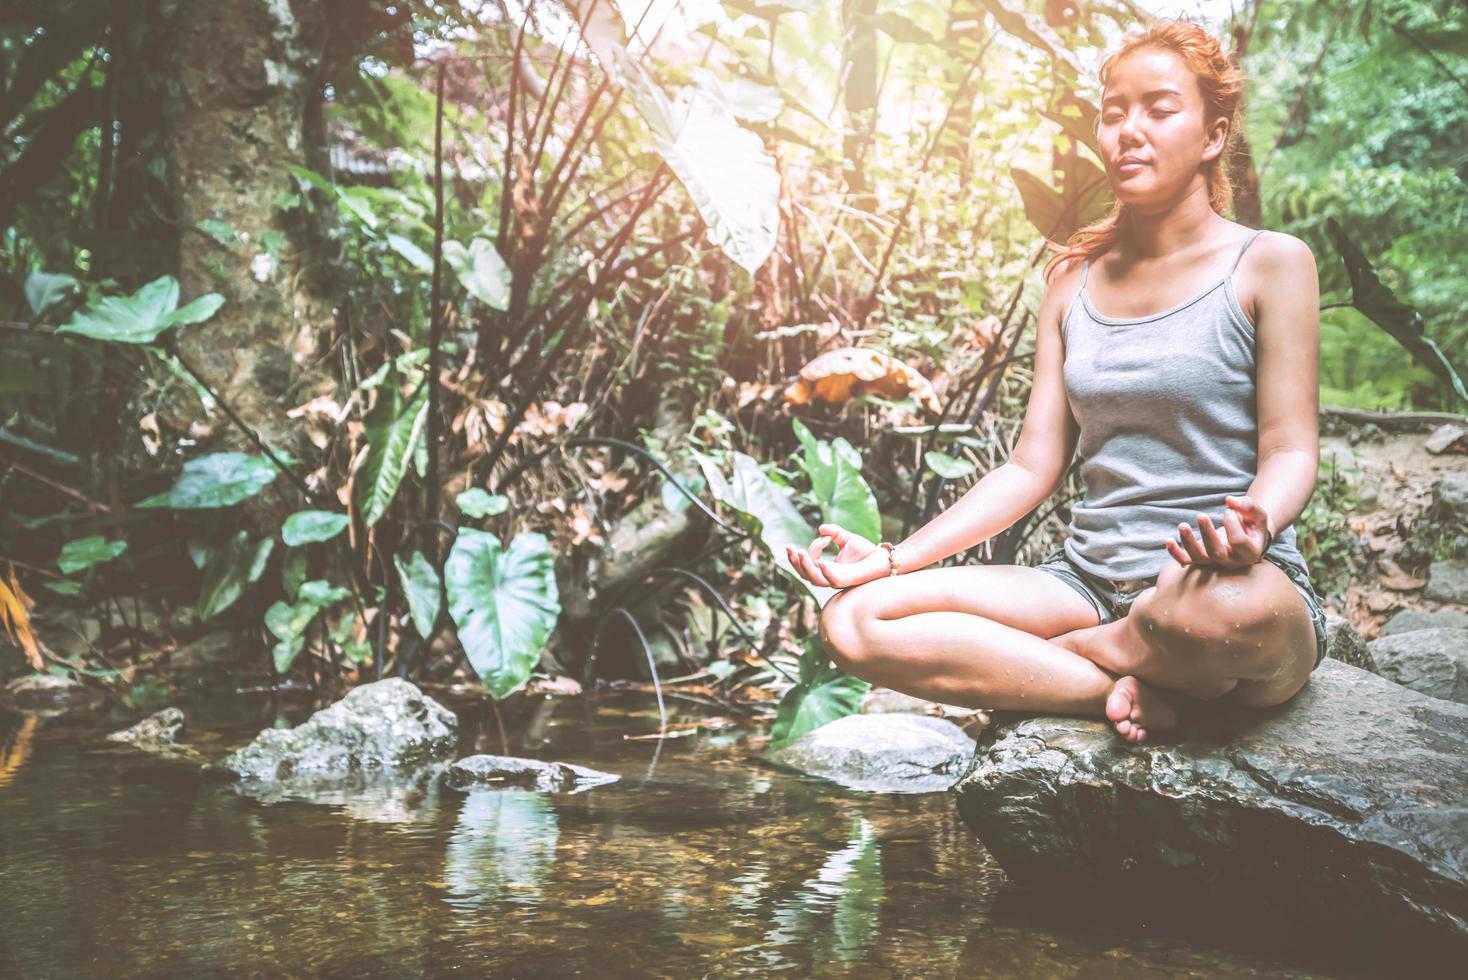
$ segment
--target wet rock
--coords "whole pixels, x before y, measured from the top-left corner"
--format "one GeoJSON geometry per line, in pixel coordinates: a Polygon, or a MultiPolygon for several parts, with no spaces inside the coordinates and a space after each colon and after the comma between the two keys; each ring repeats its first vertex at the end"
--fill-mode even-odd
{"type": "Polygon", "coordinates": [[[619,780],[621,776],[573,764],[499,755],[481,754],[467,757],[449,765],[442,776],[444,784],[453,789],[488,788],[510,786],[571,793],[583,791],[594,786],[619,780]]]}
{"type": "Polygon", "coordinates": [[[1348,620],[1326,612],[1327,651],[1326,656],[1358,668],[1376,673],[1377,669],[1370,652],[1367,642],[1348,620]]]}
{"type": "Polygon", "coordinates": [[[13,679],[0,688],[0,704],[13,710],[45,716],[55,716],[75,711],[84,711],[98,707],[106,698],[103,692],[66,676],[36,673],[13,679]]]}
{"type": "Polygon", "coordinates": [[[1383,637],[1422,629],[1443,628],[1468,629],[1468,613],[1453,609],[1426,610],[1416,609],[1404,609],[1393,616],[1380,629],[1378,636],[1383,637]]]}
{"type": "Polygon", "coordinates": [[[454,714],[404,679],[390,678],[356,687],[341,700],[317,712],[295,729],[265,729],[251,744],[224,757],[220,766],[243,778],[258,780],[282,779],[305,773],[340,773],[373,768],[410,768],[451,755],[456,747],[457,720],[454,714]]]}
{"type": "Polygon", "coordinates": [[[1449,423],[1444,423],[1436,428],[1424,443],[1425,447],[1430,453],[1439,454],[1446,452],[1461,440],[1468,440],[1468,429],[1449,423]]]}
{"type": "Polygon", "coordinates": [[[1401,633],[1371,641],[1370,648],[1382,676],[1422,694],[1468,704],[1468,629],[1430,628],[1401,633]]]}
{"type": "Polygon", "coordinates": [[[1468,562],[1462,561],[1439,560],[1432,562],[1429,570],[1428,581],[1424,594],[1426,598],[1441,602],[1459,604],[1468,604],[1468,562]]]}
{"type": "Polygon", "coordinates": [[[1468,473],[1455,473],[1443,477],[1436,482],[1433,489],[1434,507],[1441,518],[1461,524],[1468,524],[1468,473]]]}
{"type": "Polygon", "coordinates": [[[105,736],[107,740],[129,744],[142,749],[155,748],[161,745],[172,745],[183,730],[185,719],[184,713],[178,707],[168,707],[147,717],[131,727],[111,733],[105,736]]]}
{"type": "Polygon", "coordinates": [[[1277,708],[1253,710],[1209,703],[1189,716],[1175,738],[1136,746],[1122,741],[1107,722],[1052,717],[1013,719],[1005,712],[953,790],[961,816],[1016,883],[1089,901],[1114,902],[1123,895],[1139,914],[1184,909],[1198,915],[1226,914],[1255,928],[1358,934],[1405,947],[1417,943],[1468,949],[1468,731],[1468,707],[1423,695],[1364,671],[1327,659],[1296,698],[1277,708]]]}
{"type": "Polygon", "coordinates": [[[873,792],[898,793],[934,792],[948,789],[970,760],[975,743],[959,726],[948,720],[922,715],[887,713],[849,715],[817,728],[782,748],[767,750],[763,759],[777,766],[830,779],[850,789],[873,792]]]}
{"type": "Polygon", "coordinates": [[[932,715],[950,719],[966,729],[973,725],[981,726],[988,723],[988,713],[981,709],[958,706],[929,701],[887,688],[873,686],[869,689],[862,702],[861,712],[865,714],[878,714],[899,713],[932,715]]]}

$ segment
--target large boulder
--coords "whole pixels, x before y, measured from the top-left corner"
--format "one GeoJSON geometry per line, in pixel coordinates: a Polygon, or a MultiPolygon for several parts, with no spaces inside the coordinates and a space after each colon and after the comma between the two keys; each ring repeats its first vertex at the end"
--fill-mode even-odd
{"type": "Polygon", "coordinates": [[[405,679],[391,678],[359,686],[339,701],[319,711],[293,729],[265,729],[250,744],[226,756],[219,765],[244,779],[267,781],[305,775],[331,775],[369,769],[407,769],[449,757],[457,746],[457,716],[405,679]]]}
{"type": "Polygon", "coordinates": [[[1382,676],[1423,694],[1468,704],[1468,629],[1430,628],[1396,634],[1376,639],[1370,643],[1370,650],[1382,676]]]}
{"type": "Polygon", "coordinates": [[[1327,645],[1326,656],[1358,668],[1376,673],[1377,671],[1366,641],[1348,620],[1330,613],[1325,614],[1327,645]]]}
{"type": "Polygon", "coordinates": [[[1418,630],[1437,628],[1468,629],[1468,613],[1450,608],[1431,610],[1409,608],[1397,612],[1379,630],[1378,636],[1383,637],[1418,630]]]}
{"type": "Polygon", "coordinates": [[[0,706],[21,712],[49,717],[98,708],[105,700],[105,692],[66,676],[43,673],[34,673],[15,678],[0,687],[0,706]]]}
{"type": "Polygon", "coordinates": [[[1468,561],[1457,561],[1443,559],[1432,562],[1429,568],[1427,584],[1423,594],[1426,598],[1440,602],[1462,605],[1468,604],[1468,561]]]}
{"type": "Polygon", "coordinates": [[[947,719],[903,713],[852,714],[826,724],[777,749],[767,750],[764,759],[776,766],[832,780],[850,789],[884,793],[920,793],[946,790],[971,759],[975,742],[957,725],[947,719]]]}
{"type": "Polygon", "coordinates": [[[1136,745],[1123,741],[1107,722],[1051,717],[1018,719],[1002,712],[953,791],[960,814],[1015,882],[1083,901],[1126,904],[1138,912],[1224,915],[1253,929],[1367,937],[1418,953],[1430,949],[1468,950],[1468,707],[1408,690],[1370,673],[1327,659],[1296,698],[1274,709],[1249,709],[1215,703],[1196,706],[1174,738],[1136,745]]]}

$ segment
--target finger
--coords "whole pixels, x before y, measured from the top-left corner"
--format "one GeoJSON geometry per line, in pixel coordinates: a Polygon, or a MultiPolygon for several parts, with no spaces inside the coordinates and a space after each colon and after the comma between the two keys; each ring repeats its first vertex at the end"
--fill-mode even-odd
{"type": "Polygon", "coordinates": [[[1243,550],[1249,548],[1252,544],[1247,534],[1245,533],[1240,515],[1235,510],[1227,510],[1223,519],[1225,533],[1231,547],[1237,550],[1243,550]]]}
{"type": "Polygon", "coordinates": [[[1169,539],[1165,544],[1169,553],[1180,565],[1186,566],[1192,562],[1191,558],[1179,545],[1176,540],[1169,539]]]}
{"type": "Polygon", "coordinates": [[[823,560],[816,562],[816,566],[821,573],[823,580],[821,584],[834,588],[845,588],[847,584],[846,577],[849,573],[836,567],[830,563],[823,560]]]}
{"type": "Polygon", "coordinates": [[[1179,532],[1183,547],[1195,562],[1208,564],[1209,558],[1206,552],[1191,525],[1184,523],[1179,525],[1179,532]]]}
{"type": "Polygon", "coordinates": [[[807,571],[807,576],[814,584],[829,587],[834,587],[827,577],[822,563],[804,554],[800,556],[803,565],[807,571]]]}
{"type": "Polygon", "coordinates": [[[1199,514],[1198,519],[1203,541],[1211,556],[1216,559],[1227,559],[1231,557],[1231,550],[1227,541],[1222,537],[1209,516],[1205,514],[1199,514]]]}
{"type": "Polygon", "coordinates": [[[835,540],[827,534],[823,532],[821,536],[815,539],[806,551],[812,559],[819,559],[821,553],[830,542],[835,540]]]}

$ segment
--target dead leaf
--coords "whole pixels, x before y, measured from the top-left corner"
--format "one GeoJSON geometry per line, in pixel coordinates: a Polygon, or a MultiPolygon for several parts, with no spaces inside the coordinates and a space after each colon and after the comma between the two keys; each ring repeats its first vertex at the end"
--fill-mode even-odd
{"type": "Polygon", "coordinates": [[[1379,582],[1383,587],[1396,591],[1410,591],[1422,588],[1426,585],[1426,580],[1403,574],[1395,574],[1380,577],[1379,582]]]}
{"type": "Polygon", "coordinates": [[[870,392],[885,398],[896,400],[912,396],[925,408],[936,414],[942,411],[931,383],[918,372],[901,361],[878,351],[854,347],[845,347],[821,354],[804,366],[797,381],[785,389],[784,398],[789,404],[804,405],[816,399],[830,403],[843,403],[864,392],[870,392]]]}
{"type": "Polygon", "coordinates": [[[9,581],[0,580],[0,624],[12,641],[23,649],[33,669],[39,671],[45,668],[39,647],[30,625],[29,610],[34,607],[35,601],[24,592],[20,585],[12,564],[9,570],[9,581]]]}

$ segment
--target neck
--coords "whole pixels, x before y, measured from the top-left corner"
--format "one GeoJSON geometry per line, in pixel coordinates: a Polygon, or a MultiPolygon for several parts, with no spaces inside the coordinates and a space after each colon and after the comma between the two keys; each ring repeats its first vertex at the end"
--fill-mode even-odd
{"type": "Polygon", "coordinates": [[[1200,175],[1181,196],[1162,204],[1126,204],[1119,251],[1131,261],[1162,257],[1185,251],[1208,237],[1216,225],[1228,223],[1210,206],[1207,183],[1200,175]]]}

